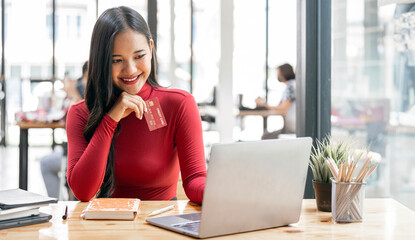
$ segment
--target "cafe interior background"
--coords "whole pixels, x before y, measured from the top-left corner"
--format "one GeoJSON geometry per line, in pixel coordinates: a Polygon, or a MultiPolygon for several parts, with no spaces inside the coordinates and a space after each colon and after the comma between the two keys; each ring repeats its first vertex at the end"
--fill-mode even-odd
{"type": "MultiPolygon", "coordinates": [[[[88,58],[90,38],[96,18],[107,8],[124,5],[134,8],[147,19],[152,30],[157,29],[156,40],[158,59],[158,73],[160,85],[187,90],[193,94],[199,106],[203,123],[206,158],[208,163],[210,145],[219,142],[260,140],[264,130],[264,119],[260,116],[238,116],[238,108],[241,104],[246,107],[255,107],[255,97],[267,97],[269,105],[277,105],[285,86],[276,80],[276,66],[287,62],[299,69],[298,38],[299,6],[302,1],[261,0],[257,1],[183,0],[118,0],[3,0],[1,7],[1,63],[2,74],[0,99],[1,103],[0,120],[1,125],[0,168],[0,190],[19,187],[19,128],[16,124],[16,112],[36,111],[45,98],[53,99],[49,108],[55,108],[65,96],[62,81],[65,77],[75,79],[80,77],[82,65],[88,58]]],[[[331,134],[334,139],[353,139],[356,143],[382,155],[382,160],[377,170],[368,180],[366,197],[392,197],[415,211],[415,118],[415,3],[404,6],[393,3],[380,6],[376,0],[331,0],[331,22],[325,25],[329,27],[331,46],[330,78],[331,86],[331,134]]],[[[28,190],[47,195],[40,169],[40,159],[51,152],[53,138],[58,144],[66,141],[65,129],[29,129],[29,151],[28,190]]],[[[284,125],[282,116],[269,116],[266,120],[266,131],[280,130],[284,125]]]]}

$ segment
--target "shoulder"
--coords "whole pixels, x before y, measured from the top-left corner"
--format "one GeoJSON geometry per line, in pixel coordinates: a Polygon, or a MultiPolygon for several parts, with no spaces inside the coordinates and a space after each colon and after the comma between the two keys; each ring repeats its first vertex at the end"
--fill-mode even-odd
{"type": "Polygon", "coordinates": [[[165,113],[172,113],[180,115],[184,113],[193,115],[193,113],[199,115],[197,105],[193,95],[186,91],[178,89],[170,89],[159,87],[154,90],[157,91],[155,95],[159,98],[160,104],[162,108],[165,113]]]}
{"type": "Polygon", "coordinates": [[[287,82],[287,88],[290,88],[295,89],[296,87],[296,80],[294,79],[287,82]]]}
{"type": "Polygon", "coordinates": [[[80,119],[87,119],[89,115],[89,112],[85,103],[85,100],[82,100],[72,105],[69,110],[67,120],[80,119]]]}
{"type": "Polygon", "coordinates": [[[82,100],[72,105],[70,109],[73,111],[79,112],[86,113],[88,114],[88,110],[86,105],[85,100],[82,100]]]}
{"type": "Polygon", "coordinates": [[[156,87],[158,88],[154,88],[154,92],[155,91],[160,94],[170,97],[175,98],[186,98],[186,96],[192,96],[190,93],[184,90],[178,89],[168,88],[160,87],[156,87]]]}
{"type": "Polygon", "coordinates": [[[163,99],[161,101],[165,102],[169,104],[176,104],[180,105],[184,103],[185,102],[195,102],[193,95],[188,92],[184,90],[178,89],[171,89],[162,87],[158,87],[153,90],[157,93],[155,94],[163,99]]]}

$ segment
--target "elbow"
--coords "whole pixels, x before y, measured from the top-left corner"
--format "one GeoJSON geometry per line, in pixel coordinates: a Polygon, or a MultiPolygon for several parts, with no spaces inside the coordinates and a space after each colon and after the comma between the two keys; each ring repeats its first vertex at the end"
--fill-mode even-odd
{"type": "Polygon", "coordinates": [[[69,176],[67,180],[71,191],[72,191],[73,194],[79,201],[86,202],[90,201],[95,195],[93,192],[87,189],[86,189],[84,184],[75,184],[70,181],[69,180],[69,176]]]}
{"type": "Polygon", "coordinates": [[[193,202],[198,204],[202,204],[203,198],[203,190],[199,190],[196,194],[189,194],[188,196],[189,200],[193,202]]]}
{"type": "Polygon", "coordinates": [[[87,194],[75,194],[74,192],[74,195],[79,201],[86,202],[90,201],[94,196],[95,195],[87,194]]]}
{"type": "Polygon", "coordinates": [[[190,187],[184,186],[185,192],[190,201],[191,201],[198,204],[202,204],[204,192],[205,187],[205,183],[203,182],[204,183],[199,183],[198,186],[194,186],[190,187]]]}

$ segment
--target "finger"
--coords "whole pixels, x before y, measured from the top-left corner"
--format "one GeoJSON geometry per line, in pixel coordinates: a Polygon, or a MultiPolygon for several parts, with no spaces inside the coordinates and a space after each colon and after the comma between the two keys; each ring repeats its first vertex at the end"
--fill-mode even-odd
{"type": "Polygon", "coordinates": [[[137,118],[142,119],[144,112],[147,112],[147,109],[145,101],[139,96],[135,95],[132,95],[124,92],[123,95],[123,100],[128,107],[129,108],[133,109],[136,113],[137,118]]]}
{"type": "Polygon", "coordinates": [[[134,96],[130,96],[132,97],[132,101],[134,101],[137,105],[141,111],[142,113],[146,113],[148,111],[147,109],[147,105],[145,101],[139,96],[135,95],[132,95],[134,96]]]}
{"type": "Polygon", "coordinates": [[[134,102],[130,101],[127,106],[127,108],[131,110],[132,111],[134,111],[137,118],[141,120],[142,118],[142,116],[139,108],[134,102]]]}
{"type": "Polygon", "coordinates": [[[141,116],[144,114],[144,110],[146,106],[145,102],[144,101],[140,101],[137,106],[138,106],[139,110],[140,108],[141,116]]]}

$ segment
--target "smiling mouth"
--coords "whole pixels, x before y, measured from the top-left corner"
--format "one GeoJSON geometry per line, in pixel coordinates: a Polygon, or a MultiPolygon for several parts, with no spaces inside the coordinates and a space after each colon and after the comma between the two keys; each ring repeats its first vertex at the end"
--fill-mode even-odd
{"type": "Polygon", "coordinates": [[[123,81],[128,82],[132,82],[138,79],[141,75],[142,74],[138,75],[132,78],[121,78],[123,81]]]}

